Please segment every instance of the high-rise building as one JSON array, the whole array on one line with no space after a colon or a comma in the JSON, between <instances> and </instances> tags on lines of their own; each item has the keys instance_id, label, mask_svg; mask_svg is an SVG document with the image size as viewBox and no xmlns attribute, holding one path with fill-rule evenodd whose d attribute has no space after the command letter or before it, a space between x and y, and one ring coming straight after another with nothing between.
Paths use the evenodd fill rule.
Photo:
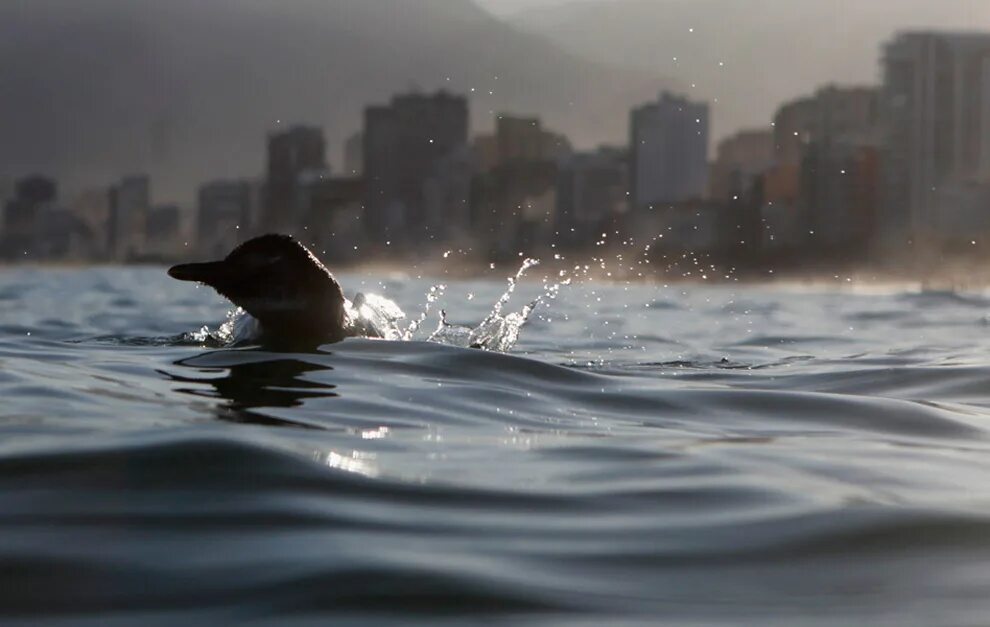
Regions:
<instances>
[{"instance_id":1,"label":"high-rise building","mask_svg":"<svg viewBox=\"0 0 990 627\"><path fill-rule=\"evenodd\" d=\"M161 205L150 208L146 224L146 241L143 256L149 259L167 260L176 258L184 251L181 240L182 226L182 211L177 205Z\"/></svg>"},{"instance_id":2,"label":"high-rise building","mask_svg":"<svg viewBox=\"0 0 990 627\"><path fill-rule=\"evenodd\" d=\"M361 176L364 165L364 138L362 132L357 132L352 135L346 140L344 148L344 176L349 177Z\"/></svg>"},{"instance_id":3,"label":"high-rise building","mask_svg":"<svg viewBox=\"0 0 990 627\"><path fill-rule=\"evenodd\" d=\"M150 179L145 175L126 176L117 185L112 187L109 192L108 248L112 259L123 261L140 256L145 245L146 223L151 202Z\"/></svg>"},{"instance_id":4,"label":"high-rise building","mask_svg":"<svg viewBox=\"0 0 990 627\"><path fill-rule=\"evenodd\" d=\"M479 247L495 258L516 255L522 252L536 252L539 247L551 241L560 241L556 234L558 202L558 179L561 167L573 154L570 142L565 136L544 128L539 118L499 114L495 118L495 134L478 136L474 141L471 153L476 176L471 185L472 206L470 212L471 229Z\"/></svg>"},{"instance_id":5,"label":"high-rise building","mask_svg":"<svg viewBox=\"0 0 990 627\"><path fill-rule=\"evenodd\" d=\"M17 258L34 254L45 211L52 208L57 198L57 185L54 180L40 175L33 175L14 181L14 197L5 204L3 218L3 241L2 250L6 256Z\"/></svg>"},{"instance_id":6,"label":"high-rise building","mask_svg":"<svg viewBox=\"0 0 990 627\"><path fill-rule=\"evenodd\" d=\"M637 209L664 203L677 203L704 197L708 189L709 172L708 153L709 129L709 104L701 102L693 102L684 97L665 92L657 100L632 111L630 135L632 200Z\"/></svg>"},{"instance_id":7,"label":"high-rise building","mask_svg":"<svg viewBox=\"0 0 990 627\"><path fill-rule=\"evenodd\" d=\"M471 151L479 173L484 173L490 172L500 164L497 137L493 134L483 134L475 137L472 142L471 147Z\"/></svg>"},{"instance_id":8,"label":"high-rise building","mask_svg":"<svg viewBox=\"0 0 990 627\"><path fill-rule=\"evenodd\" d=\"M13 196L13 183L12 181L0 178L0 206L5 206L8 201L12 200ZM3 229L3 221L0 217L0 237L2 237Z\"/></svg>"},{"instance_id":9,"label":"high-rise building","mask_svg":"<svg viewBox=\"0 0 990 627\"><path fill-rule=\"evenodd\" d=\"M101 259L106 260L109 254L108 245L109 230L107 227L110 214L110 195L106 188L92 188L83 191L76 196L69 206L72 212L91 235L93 252L91 260Z\"/></svg>"},{"instance_id":10,"label":"high-rise building","mask_svg":"<svg viewBox=\"0 0 990 627\"><path fill-rule=\"evenodd\" d=\"M773 131L760 129L742 131L721 141L718 145L716 159L711 168L710 197L714 200L725 202L733 200L746 193L755 178L773 167L775 158L775 144Z\"/></svg>"},{"instance_id":11,"label":"high-rise building","mask_svg":"<svg viewBox=\"0 0 990 627\"><path fill-rule=\"evenodd\" d=\"M571 156L573 149L567 137L559 133L544 129L538 117L523 117L506 114L497 114L495 120L496 133L477 136L472 143L472 151L479 172L489 172L500 166L512 164L544 162L559 162Z\"/></svg>"},{"instance_id":12,"label":"high-rise building","mask_svg":"<svg viewBox=\"0 0 990 627\"><path fill-rule=\"evenodd\" d=\"M294 126L288 130L274 133L268 136L266 189L262 229L274 231L293 231L298 222L297 199L301 179L330 174L326 159L326 146L322 130L318 127Z\"/></svg>"},{"instance_id":13,"label":"high-rise building","mask_svg":"<svg viewBox=\"0 0 990 627\"><path fill-rule=\"evenodd\" d=\"M774 117L774 163L761 180L765 222L773 233L767 247L802 249L810 246L832 249L863 245L874 224L878 130L878 90L873 87L828 85L813 94L782 105Z\"/></svg>"},{"instance_id":14,"label":"high-rise building","mask_svg":"<svg viewBox=\"0 0 990 627\"><path fill-rule=\"evenodd\" d=\"M818 91L814 96L815 110L807 134L808 141L801 161L801 204L806 216L809 245L832 250L862 248L873 234L879 182L878 90L873 87L843 87L829 86Z\"/></svg>"},{"instance_id":15,"label":"high-rise building","mask_svg":"<svg viewBox=\"0 0 990 627\"><path fill-rule=\"evenodd\" d=\"M554 161L565 157L571 153L571 144L563 135L543 129L540 119L536 117L520 117L500 113L496 118L496 144L499 164L518 162Z\"/></svg>"},{"instance_id":16,"label":"high-rise building","mask_svg":"<svg viewBox=\"0 0 990 627\"><path fill-rule=\"evenodd\" d=\"M429 240L444 225L436 223L427 205L424 183L437 176L441 163L466 146L468 134L468 104L466 98L441 91L433 95L411 94L396 96L389 105L368 107L365 112L364 131L364 174L366 181L366 226L373 243ZM451 211L464 210L452 206Z\"/></svg>"},{"instance_id":17,"label":"high-rise building","mask_svg":"<svg viewBox=\"0 0 990 627\"><path fill-rule=\"evenodd\" d=\"M983 67L981 79L982 89L982 107L980 115L981 123L979 135L982 139L980 150L980 161L979 176L980 180L985 181L990 180L990 57L985 57L983 63Z\"/></svg>"},{"instance_id":18,"label":"high-rise building","mask_svg":"<svg viewBox=\"0 0 990 627\"><path fill-rule=\"evenodd\" d=\"M559 174L559 165L551 161L512 162L498 166L489 172L476 176L471 186L471 230L478 239L478 249L494 259L512 258L520 254L534 253L552 240L556 224L557 190Z\"/></svg>"},{"instance_id":19,"label":"high-rise building","mask_svg":"<svg viewBox=\"0 0 990 627\"><path fill-rule=\"evenodd\" d=\"M302 189L302 204L306 228L304 240L324 261L331 262L351 261L364 255L365 235L363 221L365 192L363 179L359 177L325 178L313 182Z\"/></svg>"},{"instance_id":20,"label":"high-rise building","mask_svg":"<svg viewBox=\"0 0 990 627\"><path fill-rule=\"evenodd\" d=\"M905 32L897 36L884 47L881 106L884 135L883 226L890 240L898 241L929 235L939 236L946 223L961 223L952 214L960 206L959 197L963 187L990 183L990 89L990 33Z\"/></svg>"},{"instance_id":21,"label":"high-rise building","mask_svg":"<svg viewBox=\"0 0 990 627\"><path fill-rule=\"evenodd\" d=\"M424 182L423 193L426 224L430 225L427 237L434 241L438 242L460 237L466 237L470 229L471 211L470 203L472 181L477 168L474 152L468 146L462 146L439 161L433 175Z\"/></svg>"},{"instance_id":22,"label":"high-rise building","mask_svg":"<svg viewBox=\"0 0 990 627\"><path fill-rule=\"evenodd\" d=\"M804 228L808 245L837 252L844 251L862 250L875 235L877 205L879 200L880 168L879 149L877 143L864 138L863 140L841 139L831 142L816 142L809 146L802 166L801 195L802 208L805 215Z\"/></svg>"},{"instance_id":23,"label":"high-rise building","mask_svg":"<svg viewBox=\"0 0 990 627\"><path fill-rule=\"evenodd\" d=\"M556 219L557 233L561 244L572 246L589 245L600 238L600 233L610 227L628 208L629 171L628 152L623 149L604 147L593 152L576 153L564 163L558 177Z\"/></svg>"},{"instance_id":24,"label":"high-rise building","mask_svg":"<svg viewBox=\"0 0 990 627\"><path fill-rule=\"evenodd\" d=\"M812 96L799 99L782 105L774 117L774 130L775 155L778 166L800 166L808 145L813 142L833 139L848 134L861 134L864 129L875 129L878 119L878 95L875 87L843 87L830 85L820 89Z\"/></svg>"},{"instance_id":25,"label":"high-rise building","mask_svg":"<svg viewBox=\"0 0 990 627\"><path fill-rule=\"evenodd\" d=\"M253 218L256 213L257 195L254 182L243 180L210 182L200 187L198 194L198 204L196 224L196 248L203 254L209 256L223 256L235 246L250 237L254 230Z\"/></svg>"},{"instance_id":26,"label":"high-rise building","mask_svg":"<svg viewBox=\"0 0 990 627\"><path fill-rule=\"evenodd\" d=\"M36 230L34 241L34 253L39 259L82 260L92 260L100 256L93 233L71 209L59 206L49 206L44 209Z\"/></svg>"},{"instance_id":27,"label":"high-rise building","mask_svg":"<svg viewBox=\"0 0 990 627\"><path fill-rule=\"evenodd\" d=\"M796 172L800 166L805 148L810 141L810 133L819 113L819 104L814 97L805 97L784 104L777 111L774 117L773 129L775 158L777 166Z\"/></svg>"}]
</instances>

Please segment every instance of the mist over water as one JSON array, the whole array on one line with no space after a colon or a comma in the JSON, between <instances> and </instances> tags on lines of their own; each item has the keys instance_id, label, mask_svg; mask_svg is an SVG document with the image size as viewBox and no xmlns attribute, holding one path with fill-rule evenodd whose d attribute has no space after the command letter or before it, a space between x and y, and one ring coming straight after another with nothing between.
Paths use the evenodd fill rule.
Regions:
<instances>
[{"instance_id":1,"label":"mist over water","mask_svg":"<svg viewBox=\"0 0 990 627\"><path fill-rule=\"evenodd\" d=\"M21 270L0 271L0 620L30 624L215 624L232 621L280 624L473 624L490 619L515 624L979 624L987 611L990 484L988 295L981 293L888 291L868 294L822 289L626 285L577 282L534 310L508 355L425 342L354 339L302 354L173 342L177 336L223 322L229 306L210 291L169 281L161 269ZM505 277L445 282L418 334L433 334L443 309L448 324L476 328L506 289ZM394 300L414 320L438 282L398 274L342 276L349 298L359 291ZM513 313L547 293L536 267L502 310Z\"/></svg>"}]
</instances>

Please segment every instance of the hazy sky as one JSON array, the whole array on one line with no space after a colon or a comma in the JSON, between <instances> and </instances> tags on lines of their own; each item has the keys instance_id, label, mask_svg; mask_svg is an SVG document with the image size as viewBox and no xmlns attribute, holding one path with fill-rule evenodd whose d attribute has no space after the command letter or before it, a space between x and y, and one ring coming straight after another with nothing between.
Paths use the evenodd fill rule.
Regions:
<instances>
[{"instance_id":1,"label":"hazy sky","mask_svg":"<svg viewBox=\"0 0 990 627\"><path fill-rule=\"evenodd\" d=\"M493 13L503 15L529 8L564 4L570 0L476 0L478 3Z\"/></svg>"}]
</instances>

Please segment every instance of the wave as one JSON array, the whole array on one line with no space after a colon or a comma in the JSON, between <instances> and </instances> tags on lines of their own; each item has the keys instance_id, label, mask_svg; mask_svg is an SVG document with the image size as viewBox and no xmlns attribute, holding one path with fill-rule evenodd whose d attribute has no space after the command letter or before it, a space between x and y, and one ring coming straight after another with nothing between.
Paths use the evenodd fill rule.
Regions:
<instances>
[{"instance_id":1,"label":"wave","mask_svg":"<svg viewBox=\"0 0 990 627\"><path fill-rule=\"evenodd\" d=\"M375 276L346 278L379 305L386 300L415 315L396 319L394 340L354 338L297 353L183 336L202 321L222 319L223 309L211 293L182 297L153 271L102 271L54 281L0 279L29 291L0 317L0 622L31 624L478 624L980 624L988 608L984 541L990 521L990 372L985 357L990 347L973 305L949 299L916 304L895 294L871 297L734 288L679 289L677 299L656 286L576 285L552 300L560 275L517 281L501 309L505 283L394 281ZM510 351L468 349L471 333L494 313L506 320L536 302Z\"/></svg>"},{"instance_id":2,"label":"wave","mask_svg":"<svg viewBox=\"0 0 990 627\"><path fill-rule=\"evenodd\" d=\"M625 485L613 478L570 490L537 486L509 490L369 477L227 435L222 437L182 436L128 439L53 452L23 454L0 459L0 565L0 618L80 621L225 622L242 619L266 622L466 620L522 619L569 623L572 618L678 623L682 613L710 622L730 622L724 611L794 620L841 600L845 620L881 614L910 622L913 595L947 589L987 559L983 540L990 529L990 517L972 512L915 508L892 509L863 501L826 504L746 482L712 484L718 464L662 485ZM575 448L546 451L546 463L580 458L593 468L600 450ZM853 575L862 594L857 604L828 583L847 576L850 563L862 564ZM613 464L679 464L680 456L613 456ZM932 555L955 554L955 566L938 577L916 577L930 570ZM988 608L984 597L967 603L968 611Z\"/></svg>"}]
</instances>

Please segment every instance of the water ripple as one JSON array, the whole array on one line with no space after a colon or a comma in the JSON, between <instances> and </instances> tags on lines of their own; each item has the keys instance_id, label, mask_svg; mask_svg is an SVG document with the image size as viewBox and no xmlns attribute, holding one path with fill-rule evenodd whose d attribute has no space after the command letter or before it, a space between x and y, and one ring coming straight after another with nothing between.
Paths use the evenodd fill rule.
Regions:
<instances>
[{"instance_id":1,"label":"water ripple","mask_svg":"<svg viewBox=\"0 0 990 627\"><path fill-rule=\"evenodd\" d=\"M512 355L420 342L350 340L299 354L206 345L193 331L224 321L228 306L208 293L170 284L158 268L91 270L8 270L0 279L0 537L0 622L30 624L587 624L933 625L981 624L990 607L985 536L990 530L990 335L983 337L978 309L990 308L984 295L945 293L863 295L753 287L660 289L649 286L577 286L535 313ZM435 306L470 324L483 320L506 286L500 282L451 282ZM426 281L354 275L342 283L365 292L384 292L412 312L432 287ZM540 281L515 287L522 302L537 302L546 291Z\"/></svg>"}]
</instances>

